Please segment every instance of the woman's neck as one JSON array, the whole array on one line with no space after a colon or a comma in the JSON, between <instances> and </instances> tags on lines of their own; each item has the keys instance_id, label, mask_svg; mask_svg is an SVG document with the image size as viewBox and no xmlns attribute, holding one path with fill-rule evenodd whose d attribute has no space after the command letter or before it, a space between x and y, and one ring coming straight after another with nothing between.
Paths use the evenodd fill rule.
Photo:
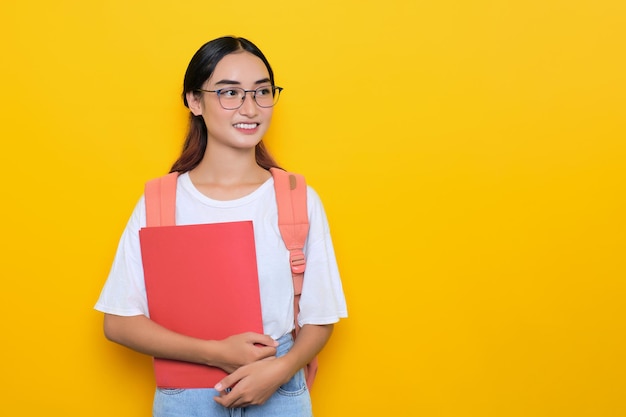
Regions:
<instances>
[{"instance_id":1,"label":"woman's neck","mask_svg":"<svg viewBox=\"0 0 626 417\"><path fill-rule=\"evenodd\" d=\"M201 192L211 198L218 200L230 200L239 198L251 193L266 181L271 175L268 171L257 165L254 155L251 157L247 155L232 155L229 157L222 155L218 158L211 154L207 153L198 166L189 172L190 179L196 188Z\"/></svg>"}]
</instances>

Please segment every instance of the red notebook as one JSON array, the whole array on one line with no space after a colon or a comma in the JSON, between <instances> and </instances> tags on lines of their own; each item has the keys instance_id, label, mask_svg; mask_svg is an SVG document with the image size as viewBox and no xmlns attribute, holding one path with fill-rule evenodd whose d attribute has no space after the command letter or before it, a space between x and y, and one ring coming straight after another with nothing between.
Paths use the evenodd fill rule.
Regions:
<instances>
[{"instance_id":1,"label":"red notebook","mask_svg":"<svg viewBox=\"0 0 626 417\"><path fill-rule=\"evenodd\" d=\"M219 340L235 334L251 331L263 333L256 255L252 221L179 226L146 227L140 231L141 250L150 316L152 320L171 330L198 338ZM157 386L173 388L211 388L228 374L218 368L186 362L155 358L154 367Z\"/></svg>"}]
</instances>

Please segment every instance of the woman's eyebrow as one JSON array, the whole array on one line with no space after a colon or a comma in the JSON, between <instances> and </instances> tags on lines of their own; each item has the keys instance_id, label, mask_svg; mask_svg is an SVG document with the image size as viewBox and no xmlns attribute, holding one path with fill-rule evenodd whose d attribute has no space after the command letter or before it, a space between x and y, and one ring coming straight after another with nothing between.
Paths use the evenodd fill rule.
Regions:
<instances>
[{"instance_id":1,"label":"woman's eyebrow","mask_svg":"<svg viewBox=\"0 0 626 417\"><path fill-rule=\"evenodd\" d=\"M214 84L219 85L237 85L242 84L238 81L237 81L225 79L223 80L218 81Z\"/></svg>"},{"instance_id":2,"label":"woman's eyebrow","mask_svg":"<svg viewBox=\"0 0 626 417\"><path fill-rule=\"evenodd\" d=\"M241 85L241 82L233 80L224 79L216 82L215 85ZM267 83L271 81L269 78L264 78L259 80L254 83L256 85Z\"/></svg>"}]
</instances>

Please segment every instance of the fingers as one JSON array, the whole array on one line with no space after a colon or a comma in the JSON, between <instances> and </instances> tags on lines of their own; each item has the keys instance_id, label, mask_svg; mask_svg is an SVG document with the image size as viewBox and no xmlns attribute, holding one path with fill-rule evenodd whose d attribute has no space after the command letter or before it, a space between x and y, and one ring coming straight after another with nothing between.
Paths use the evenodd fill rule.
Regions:
<instances>
[{"instance_id":1,"label":"fingers","mask_svg":"<svg viewBox=\"0 0 626 417\"><path fill-rule=\"evenodd\" d=\"M220 396L227 395L230 391L231 386L235 384L237 382L237 378L233 375L237 372L234 373L229 375L223 379L214 386L214 389L218 391L220 394Z\"/></svg>"},{"instance_id":2,"label":"fingers","mask_svg":"<svg viewBox=\"0 0 626 417\"><path fill-rule=\"evenodd\" d=\"M254 344L258 346L265 346L274 348L278 347L279 343L271 337L267 335L254 333L250 333L250 341Z\"/></svg>"},{"instance_id":3,"label":"fingers","mask_svg":"<svg viewBox=\"0 0 626 417\"><path fill-rule=\"evenodd\" d=\"M219 404L226 408L242 408L251 405L251 403L245 401L241 398L230 398L229 393L227 396L219 397L214 397L214 400Z\"/></svg>"},{"instance_id":4,"label":"fingers","mask_svg":"<svg viewBox=\"0 0 626 417\"><path fill-rule=\"evenodd\" d=\"M237 408L246 407L251 405L258 404L250 398L246 398L249 394L247 395L240 390L236 388L231 389L227 388L221 391L219 396L214 397L214 401L224 407L229 408ZM217 389L217 384L215 388Z\"/></svg>"},{"instance_id":5,"label":"fingers","mask_svg":"<svg viewBox=\"0 0 626 417\"><path fill-rule=\"evenodd\" d=\"M278 341L275 340L269 336L260 334L253 334L250 341L252 342L257 349L255 352L255 356L259 359L264 359L270 357L276 356L276 349L279 345Z\"/></svg>"},{"instance_id":6,"label":"fingers","mask_svg":"<svg viewBox=\"0 0 626 417\"><path fill-rule=\"evenodd\" d=\"M218 396L214 397L215 402L227 408L238 408L245 407L249 405L240 398L235 397L234 394L228 393Z\"/></svg>"},{"instance_id":7,"label":"fingers","mask_svg":"<svg viewBox=\"0 0 626 417\"><path fill-rule=\"evenodd\" d=\"M236 384L239 379L236 375L230 374L215 385L214 389L215 389L219 392L219 396L214 397L214 400L219 404L223 406L228 408L237 407L242 407L246 405L238 405L243 403L241 398L237 396L237 393L232 393L232 386Z\"/></svg>"},{"instance_id":8,"label":"fingers","mask_svg":"<svg viewBox=\"0 0 626 417\"><path fill-rule=\"evenodd\" d=\"M272 347L262 346L256 346L255 350L256 348L255 356L257 360L261 360L270 358L274 358L276 354L276 348Z\"/></svg>"}]
</instances>

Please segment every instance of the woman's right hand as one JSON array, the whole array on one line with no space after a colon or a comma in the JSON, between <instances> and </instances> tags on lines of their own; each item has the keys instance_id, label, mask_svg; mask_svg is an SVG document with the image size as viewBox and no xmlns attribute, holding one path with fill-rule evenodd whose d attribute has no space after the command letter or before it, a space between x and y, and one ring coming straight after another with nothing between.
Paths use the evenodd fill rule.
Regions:
<instances>
[{"instance_id":1,"label":"woman's right hand","mask_svg":"<svg viewBox=\"0 0 626 417\"><path fill-rule=\"evenodd\" d=\"M243 333L231 336L220 341L220 354L215 363L210 365L216 366L222 369L228 373L231 373L240 367L247 364L275 356L277 350L278 342L267 335L250 332Z\"/></svg>"}]
</instances>

